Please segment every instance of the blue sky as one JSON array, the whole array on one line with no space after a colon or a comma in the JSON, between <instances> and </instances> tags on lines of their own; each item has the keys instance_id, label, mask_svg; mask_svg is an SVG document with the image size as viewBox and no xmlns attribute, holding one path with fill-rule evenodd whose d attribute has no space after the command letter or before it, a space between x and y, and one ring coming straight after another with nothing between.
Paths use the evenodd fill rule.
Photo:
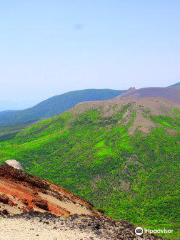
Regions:
<instances>
[{"instance_id":1,"label":"blue sky","mask_svg":"<svg viewBox=\"0 0 180 240\"><path fill-rule=\"evenodd\" d=\"M149 86L166 86L174 83L180 81L180 0L153 0L149 1L141 0L79 0L53 1L45 0L31 0L13 1L7 0L5 1L0 1L0 101L39 101L58 94L73 90L91 88L102 88L125 89L134 86L138 88Z\"/></svg>"}]
</instances>

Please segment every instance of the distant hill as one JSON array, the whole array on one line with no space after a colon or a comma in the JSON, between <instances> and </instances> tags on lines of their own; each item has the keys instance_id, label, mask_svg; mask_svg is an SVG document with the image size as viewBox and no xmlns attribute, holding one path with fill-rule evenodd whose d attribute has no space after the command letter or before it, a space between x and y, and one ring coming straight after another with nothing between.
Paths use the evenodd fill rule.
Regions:
<instances>
[{"instance_id":1,"label":"distant hill","mask_svg":"<svg viewBox=\"0 0 180 240\"><path fill-rule=\"evenodd\" d=\"M169 86L170 87L175 87L180 86L180 82L177 83Z\"/></svg>"},{"instance_id":2,"label":"distant hill","mask_svg":"<svg viewBox=\"0 0 180 240\"><path fill-rule=\"evenodd\" d=\"M12 110L20 110L31 107L38 103L40 101L31 101L26 100L22 101L0 101L0 113L1 111Z\"/></svg>"},{"instance_id":3,"label":"distant hill","mask_svg":"<svg viewBox=\"0 0 180 240\"><path fill-rule=\"evenodd\" d=\"M106 100L111 99L118 96L119 95L125 91L118 90L104 89L88 89L86 90L82 90L69 92L56 96L55 96L44 101L31 108L29 108L24 110L14 111L6 111L0 112L0 127L4 127L31 122L34 122L38 120L50 117L55 116L71 108L77 104L84 101L91 101Z\"/></svg>"}]
</instances>

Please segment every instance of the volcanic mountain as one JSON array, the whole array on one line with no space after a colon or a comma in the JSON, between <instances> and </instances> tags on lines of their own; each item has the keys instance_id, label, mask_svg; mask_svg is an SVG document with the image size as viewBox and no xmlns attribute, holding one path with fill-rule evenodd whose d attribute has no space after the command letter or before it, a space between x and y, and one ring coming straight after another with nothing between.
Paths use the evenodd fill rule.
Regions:
<instances>
[{"instance_id":1,"label":"volcanic mountain","mask_svg":"<svg viewBox=\"0 0 180 240\"><path fill-rule=\"evenodd\" d=\"M180 104L180 87L177 83L177 85L169 87L162 88L158 87L144 88L139 89L131 88L120 96L120 97L124 97L136 99L147 98L162 98L170 100L178 104Z\"/></svg>"},{"instance_id":2,"label":"volcanic mountain","mask_svg":"<svg viewBox=\"0 0 180 240\"><path fill-rule=\"evenodd\" d=\"M12 164L14 161L10 160L4 165L0 166L0 210L1 232L1 239L5 240L6 239L28 239L32 240L37 239L61 239L62 236L64 240L79 239L115 239L123 239L127 240L134 239L138 239L138 237L135 233L135 227L131 224L125 221L115 221L104 215L103 215L101 211L96 211L90 203L74 195L65 189L46 181L24 172L21 167L17 169ZM141 235L141 239L147 239L151 240L158 239L163 239L149 234ZM15 166L19 166L19 164L15 161ZM23 225L23 228L20 230Z\"/></svg>"},{"instance_id":3,"label":"volcanic mountain","mask_svg":"<svg viewBox=\"0 0 180 240\"><path fill-rule=\"evenodd\" d=\"M23 164L25 170L32 174L64 187L74 194L90 201L97 208L103 209L107 215L115 219L123 219L151 229L174 229L173 233L165 236L176 240L179 236L179 187L180 125L180 107L178 93L178 87L147 91L141 90L141 96L133 94L139 90L131 89L125 94L110 100L82 102L61 115L42 121L22 131L11 139L0 143L0 162L2 163L7 159L19 159ZM154 91L153 95L149 92Z\"/></svg>"}]
</instances>

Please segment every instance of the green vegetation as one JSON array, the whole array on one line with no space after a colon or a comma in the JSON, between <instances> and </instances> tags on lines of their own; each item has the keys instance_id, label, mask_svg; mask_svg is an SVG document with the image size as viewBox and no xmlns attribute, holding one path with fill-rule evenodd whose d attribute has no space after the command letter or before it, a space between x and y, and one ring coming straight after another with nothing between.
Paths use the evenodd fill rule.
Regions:
<instances>
[{"instance_id":1,"label":"green vegetation","mask_svg":"<svg viewBox=\"0 0 180 240\"><path fill-rule=\"evenodd\" d=\"M1 163L7 159L16 159L20 161L28 172L63 186L75 194L84 198L92 202L96 207L105 210L105 213L117 219L122 219L127 220L141 226L152 229L174 229L173 234L165 236L173 239L177 239L179 226L179 220L180 204L179 197L180 183L179 170L180 148L180 113L175 109L175 117L163 116L147 116L147 110L145 115L158 126L148 134L146 134L136 131L133 135L129 135L129 127L133 124L136 112L131 109L131 105L129 104L119 109L113 106L111 115L107 116L101 108L74 115L68 112L50 119L45 120L24 130L16 135L13 139L6 141L0 143L0 159ZM127 120L124 116L127 110L131 113Z\"/></svg>"},{"instance_id":2,"label":"green vegetation","mask_svg":"<svg viewBox=\"0 0 180 240\"><path fill-rule=\"evenodd\" d=\"M44 101L31 108L25 109L26 110L14 111L8 111L0 112L0 127L12 126L14 125L26 123L30 122L34 122L38 120L55 116L71 108L77 104L81 102L87 101L91 101L106 100L114 98L118 96L124 92L124 91L120 90L102 89L89 89L85 90L75 91L65 93L58 96L55 96Z\"/></svg>"},{"instance_id":3,"label":"green vegetation","mask_svg":"<svg viewBox=\"0 0 180 240\"><path fill-rule=\"evenodd\" d=\"M23 129L27 128L27 127L32 125L32 122L30 122L23 124L19 124L11 126L5 127L0 127L0 142L6 141L14 138L17 134L18 133Z\"/></svg>"}]
</instances>

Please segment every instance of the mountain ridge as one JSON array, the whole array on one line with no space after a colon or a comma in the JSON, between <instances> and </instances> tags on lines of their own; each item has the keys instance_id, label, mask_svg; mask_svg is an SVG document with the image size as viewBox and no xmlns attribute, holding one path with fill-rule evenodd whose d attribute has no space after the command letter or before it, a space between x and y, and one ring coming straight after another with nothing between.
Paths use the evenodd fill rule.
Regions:
<instances>
[{"instance_id":1,"label":"mountain ridge","mask_svg":"<svg viewBox=\"0 0 180 240\"><path fill-rule=\"evenodd\" d=\"M173 87L180 86L180 82L173 84L168 87Z\"/></svg>"},{"instance_id":2,"label":"mountain ridge","mask_svg":"<svg viewBox=\"0 0 180 240\"><path fill-rule=\"evenodd\" d=\"M136 99L141 98L145 98L149 97L154 98L156 97L168 99L178 104L180 104L180 86L175 86L177 87L155 87L143 88L137 89L133 88L126 91L126 92L119 96L121 99L121 97L123 98L124 97Z\"/></svg>"},{"instance_id":3,"label":"mountain ridge","mask_svg":"<svg viewBox=\"0 0 180 240\"><path fill-rule=\"evenodd\" d=\"M98 100L109 99L113 98L119 95L125 91L121 90L101 89L87 89L85 90L80 90L68 92L63 94L52 97L41 102L33 107L23 110L18 111L14 110L10 111L6 111L0 112L0 127L4 127L18 124L22 124L39 120L43 118L53 117L54 116L60 114L60 113L65 111L72 107L78 103L84 101L89 101Z\"/></svg>"}]
</instances>

